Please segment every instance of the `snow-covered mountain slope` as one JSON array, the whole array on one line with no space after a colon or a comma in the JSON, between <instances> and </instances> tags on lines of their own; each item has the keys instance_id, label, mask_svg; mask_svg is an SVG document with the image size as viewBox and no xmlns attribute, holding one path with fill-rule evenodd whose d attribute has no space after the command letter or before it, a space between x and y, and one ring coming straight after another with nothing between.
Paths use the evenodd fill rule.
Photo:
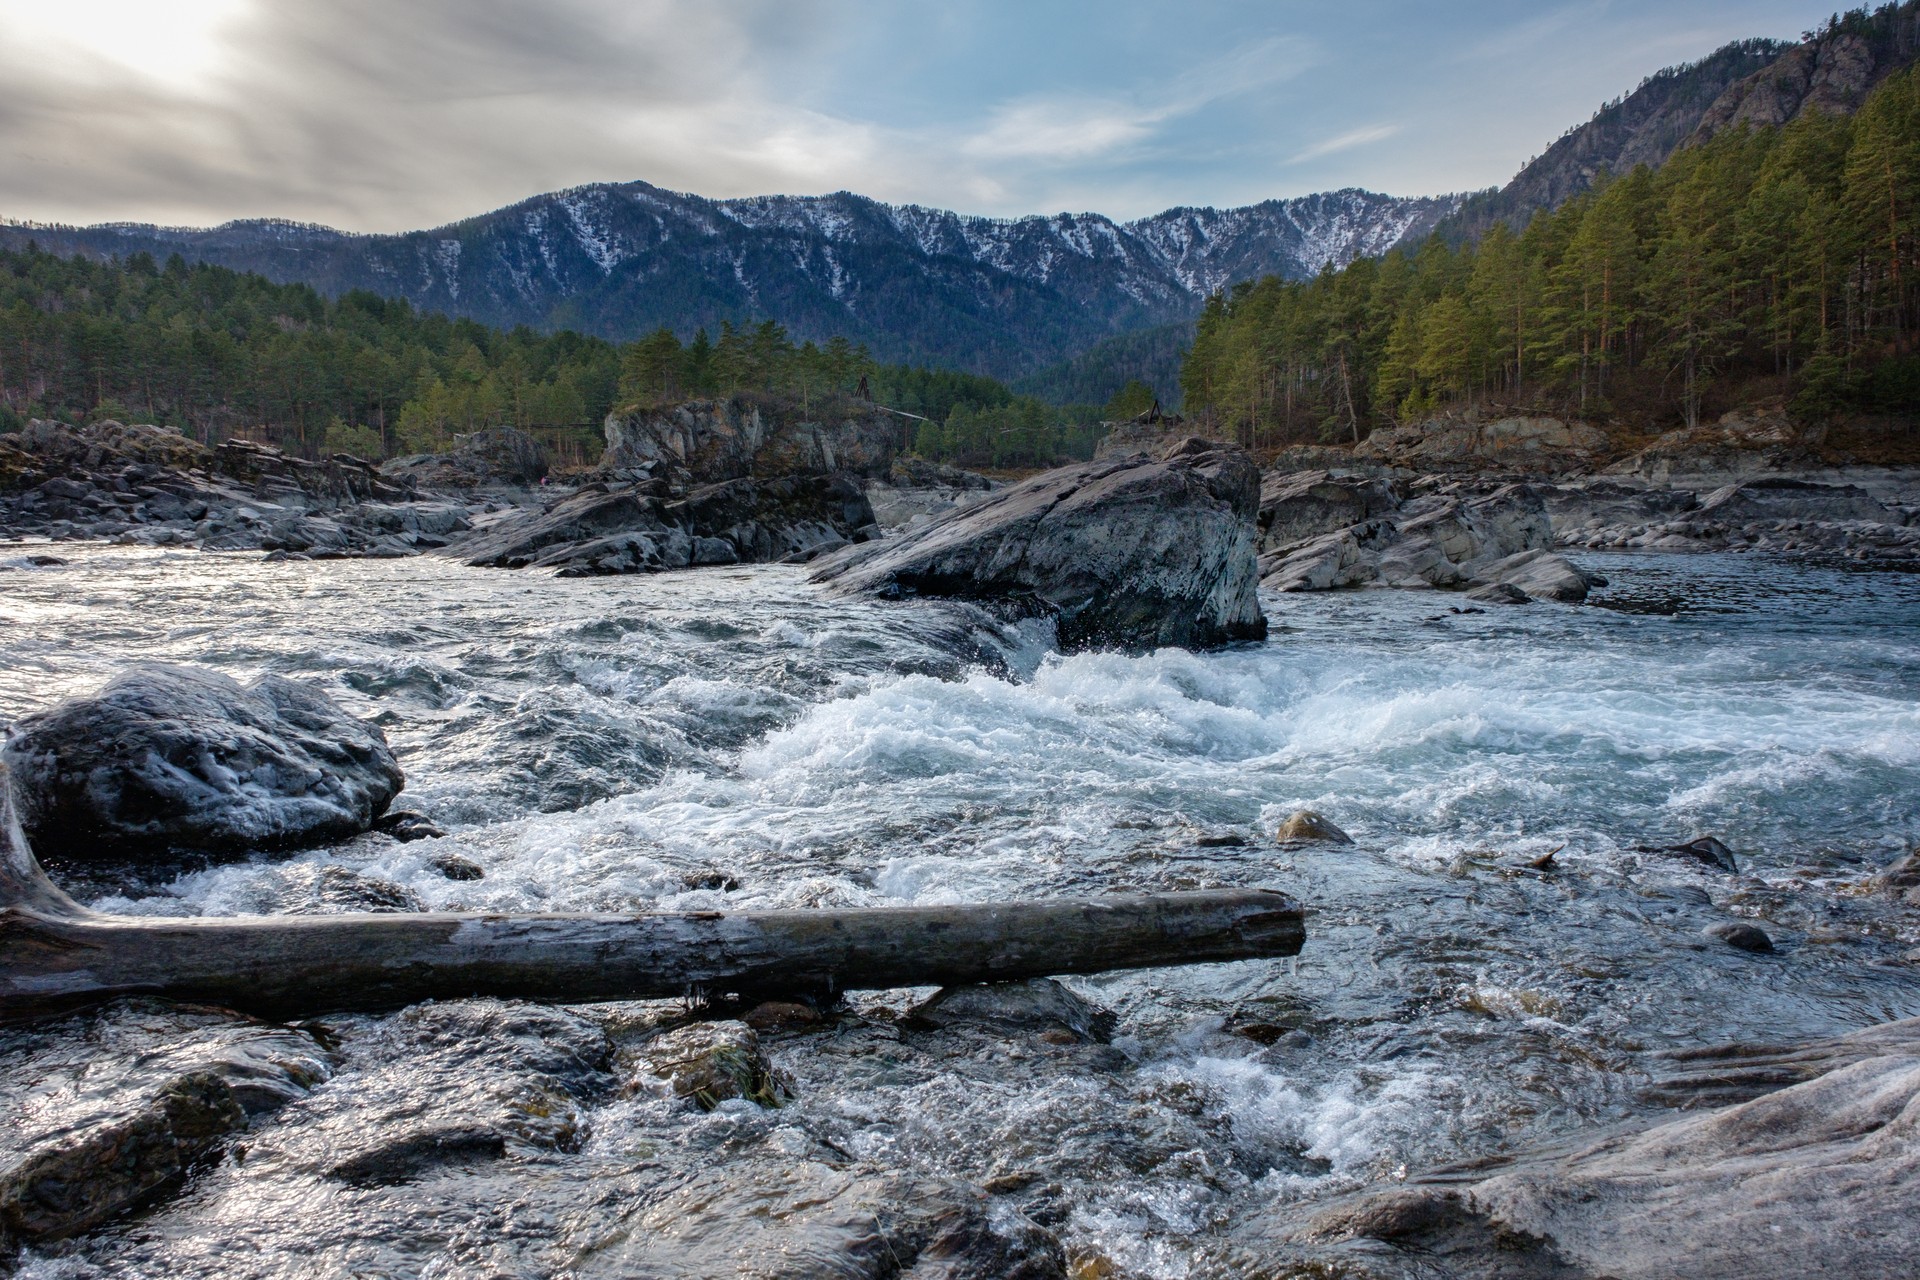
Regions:
<instances>
[{"instance_id":1,"label":"snow-covered mountain slope","mask_svg":"<svg viewBox=\"0 0 1920 1280\"><path fill-rule=\"evenodd\" d=\"M1106 337L1193 317L1211 290L1271 273L1299 278L1420 236L1459 205L1456 197L1402 199L1352 189L1232 209L1182 208L1124 224L1093 213L994 220L915 206L892 206L848 193L713 200L636 183L591 185L551 194L431 231L362 236L283 221L237 222L206 230L114 223L86 228L0 225L0 244L99 254L171 254L311 284L329 294L363 288L496 325L566 326L620 340L664 324L690 336L695 326L773 318L804 339L842 334L868 343L883 360L925 360L1009 377L1052 364Z\"/></svg>"}]
</instances>

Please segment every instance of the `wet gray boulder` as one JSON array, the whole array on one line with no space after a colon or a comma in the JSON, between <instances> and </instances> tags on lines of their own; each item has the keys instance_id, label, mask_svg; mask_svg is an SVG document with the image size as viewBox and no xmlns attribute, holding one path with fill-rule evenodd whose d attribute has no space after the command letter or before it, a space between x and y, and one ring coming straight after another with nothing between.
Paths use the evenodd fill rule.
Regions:
<instances>
[{"instance_id":1,"label":"wet gray boulder","mask_svg":"<svg viewBox=\"0 0 1920 1280\"><path fill-rule=\"evenodd\" d=\"M1036 979L1019 983L973 984L944 988L911 1011L913 1021L937 1028L971 1026L1013 1034L1063 1035L1074 1042L1107 1043L1117 1022L1112 1012L1096 1007L1054 979Z\"/></svg>"},{"instance_id":2,"label":"wet gray boulder","mask_svg":"<svg viewBox=\"0 0 1920 1280\"><path fill-rule=\"evenodd\" d=\"M224 852L296 847L344 839L369 830L403 786L403 775L380 729L346 714L315 686L269 674L246 687L216 671L145 663L126 670L92 695L78 697L19 721L0 755L14 776L24 827L42 855L80 857L157 853L178 849Z\"/></svg>"},{"instance_id":3,"label":"wet gray boulder","mask_svg":"<svg viewBox=\"0 0 1920 1280\"><path fill-rule=\"evenodd\" d=\"M1053 616L1066 649L1101 647L1209 646L1266 635L1257 595L1258 472L1244 451L1202 446L1158 461L1142 455L1059 468L988 496L984 501L878 543L844 549L817 567L812 577L838 593L896 599L923 597L974 600L1016 613Z\"/></svg>"},{"instance_id":4,"label":"wet gray boulder","mask_svg":"<svg viewBox=\"0 0 1920 1280\"><path fill-rule=\"evenodd\" d=\"M777 1107L790 1090L768 1060L755 1031L741 1021L697 1021L662 1033L643 1045L636 1062L638 1075L667 1081L676 1097L690 1099L703 1110L711 1110L722 1101L741 1097L768 1107Z\"/></svg>"}]
</instances>

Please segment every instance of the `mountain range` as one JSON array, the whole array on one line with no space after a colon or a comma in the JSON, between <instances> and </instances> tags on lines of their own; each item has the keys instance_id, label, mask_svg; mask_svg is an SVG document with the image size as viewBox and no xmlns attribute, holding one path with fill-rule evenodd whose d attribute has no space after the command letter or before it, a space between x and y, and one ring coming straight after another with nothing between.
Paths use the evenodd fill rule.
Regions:
<instances>
[{"instance_id":1,"label":"mountain range","mask_svg":"<svg viewBox=\"0 0 1920 1280\"><path fill-rule=\"evenodd\" d=\"M428 231L364 235L279 220L240 221L205 230L122 223L86 227L0 223L0 245L95 255L180 255L338 294L360 288L502 327L568 328L623 341L664 325L689 338L696 327L776 319L798 339L853 338L882 360L925 363L998 376L1048 398L1101 399L1128 377L1144 377L1172 402L1181 347L1206 296L1220 287L1270 274L1297 279L1433 235L1469 240L1500 220L1514 227L1588 188L1599 174L1661 164L1677 149L1741 124L1780 124L1805 111L1851 112L1879 81L1920 54L1920 0L1842 14L1798 42L1737 41L1694 63L1661 71L1560 138L1504 187L1467 196L1393 197L1352 188L1228 209L1183 207L1124 223L1093 213L994 219L869 199L852 193L714 200L636 182L590 185L550 194Z\"/></svg>"},{"instance_id":2,"label":"mountain range","mask_svg":"<svg viewBox=\"0 0 1920 1280\"><path fill-rule=\"evenodd\" d=\"M0 244L97 255L172 254L312 285L331 295L362 288L499 326L568 327L620 341L665 325L689 337L695 327L772 317L802 340L844 334L886 361L925 362L1005 377L1034 372L1117 335L1192 319L1208 293L1232 282L1274 273L1297 278L1422 237L1461 204L1459 196L1403 199L1350 189L1232 209L1180 208L1127 223L1092 214L995 219L879 202L850 193L715 200L635 183L591 185L545 195L434 230L373 236L284 221L244 221L202 230L125 223L78 227L12 224L0 228Z\"/></svg>"}]
</instances>

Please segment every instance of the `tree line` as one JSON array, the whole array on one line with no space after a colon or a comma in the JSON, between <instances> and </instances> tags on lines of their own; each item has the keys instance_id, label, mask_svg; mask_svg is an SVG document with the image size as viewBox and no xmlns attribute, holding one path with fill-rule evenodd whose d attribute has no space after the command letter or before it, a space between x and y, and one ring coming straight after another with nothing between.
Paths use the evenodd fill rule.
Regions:
<instances>
[{"instance_id":1,"label":"tree line","mask_svg":"<svg viewBox=\"0 0 1920 1280\"><path fill-rule=\"evenodd\" d=\"M1885 80L1851 118L1811 111L1783 127L1734 129L1679 151L1658 169L1599 178L1590 192L1534 216L1519 233L1497 223L1476 243L1451 245L1438 238L1299 283L1268 278L1209 299L1181 375L1187 404L1251 443L1360 438L1370 429L1460 407L1514 407L1650 425L1691 424L1747 395L1778 394L1806 416L1853 410L1906 416L1920 409L1920 78L1911 69Z\"/></svg>"},{"instance_id":2,"label":"tree line","mask_svg":"<svg viewBox=\"0 0 1920 1280\"><path fill-rule=\"evenodd\" d=\"M255 274L137 253L120 260L65 258L31 248L0 252L0 430L16 429L35 416L78 422L112 419L170 424L208 443L238 435L270 441L307 457L344 451L375 458L445 450L459 434L502 425L529 431L576 465L597 459L603 420L615 407L752 391L777 396L813 413L865 388L875 401L927 420L923 453L963 465L1040 466L1089 452L1088 424L1098 411L1057 407L1015 395L995 379L951 371L876 363L865 347L841 339L796 345L777 323L722 324L713 338L702 328L686 344L667 329L621 345L569 331L500 330L359 290L331 300L305 284L279 284Z\"/></svg>"}]
</instances>

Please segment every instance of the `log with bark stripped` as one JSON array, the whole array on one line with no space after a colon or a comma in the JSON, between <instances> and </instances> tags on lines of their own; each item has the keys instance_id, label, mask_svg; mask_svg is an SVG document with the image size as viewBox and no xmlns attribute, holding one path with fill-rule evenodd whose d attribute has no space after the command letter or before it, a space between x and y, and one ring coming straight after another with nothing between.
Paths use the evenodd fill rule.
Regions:
<instances>
[{"instance_id":1,"label":"log with bark stripped","mask_svg":"<svg viewBox=\"0 0 1920 1280\"><path fill-rule=\"evenodd\" d=\"M1297 955L1304 937L1301 908L1277 891L1235 890L988 905L640 914L350 914L319 916L157 918L104 915L82 908L54 885L37 862L13 812L11 781L0 767L0 1016L24 1017L118 996L143 995L215 1003L270 1017L388 1008L422 1000L488 995L566 1002L681 996L697 991L812 992L1017 980L1043 976Z\"/></svg>"}]
</instances>

